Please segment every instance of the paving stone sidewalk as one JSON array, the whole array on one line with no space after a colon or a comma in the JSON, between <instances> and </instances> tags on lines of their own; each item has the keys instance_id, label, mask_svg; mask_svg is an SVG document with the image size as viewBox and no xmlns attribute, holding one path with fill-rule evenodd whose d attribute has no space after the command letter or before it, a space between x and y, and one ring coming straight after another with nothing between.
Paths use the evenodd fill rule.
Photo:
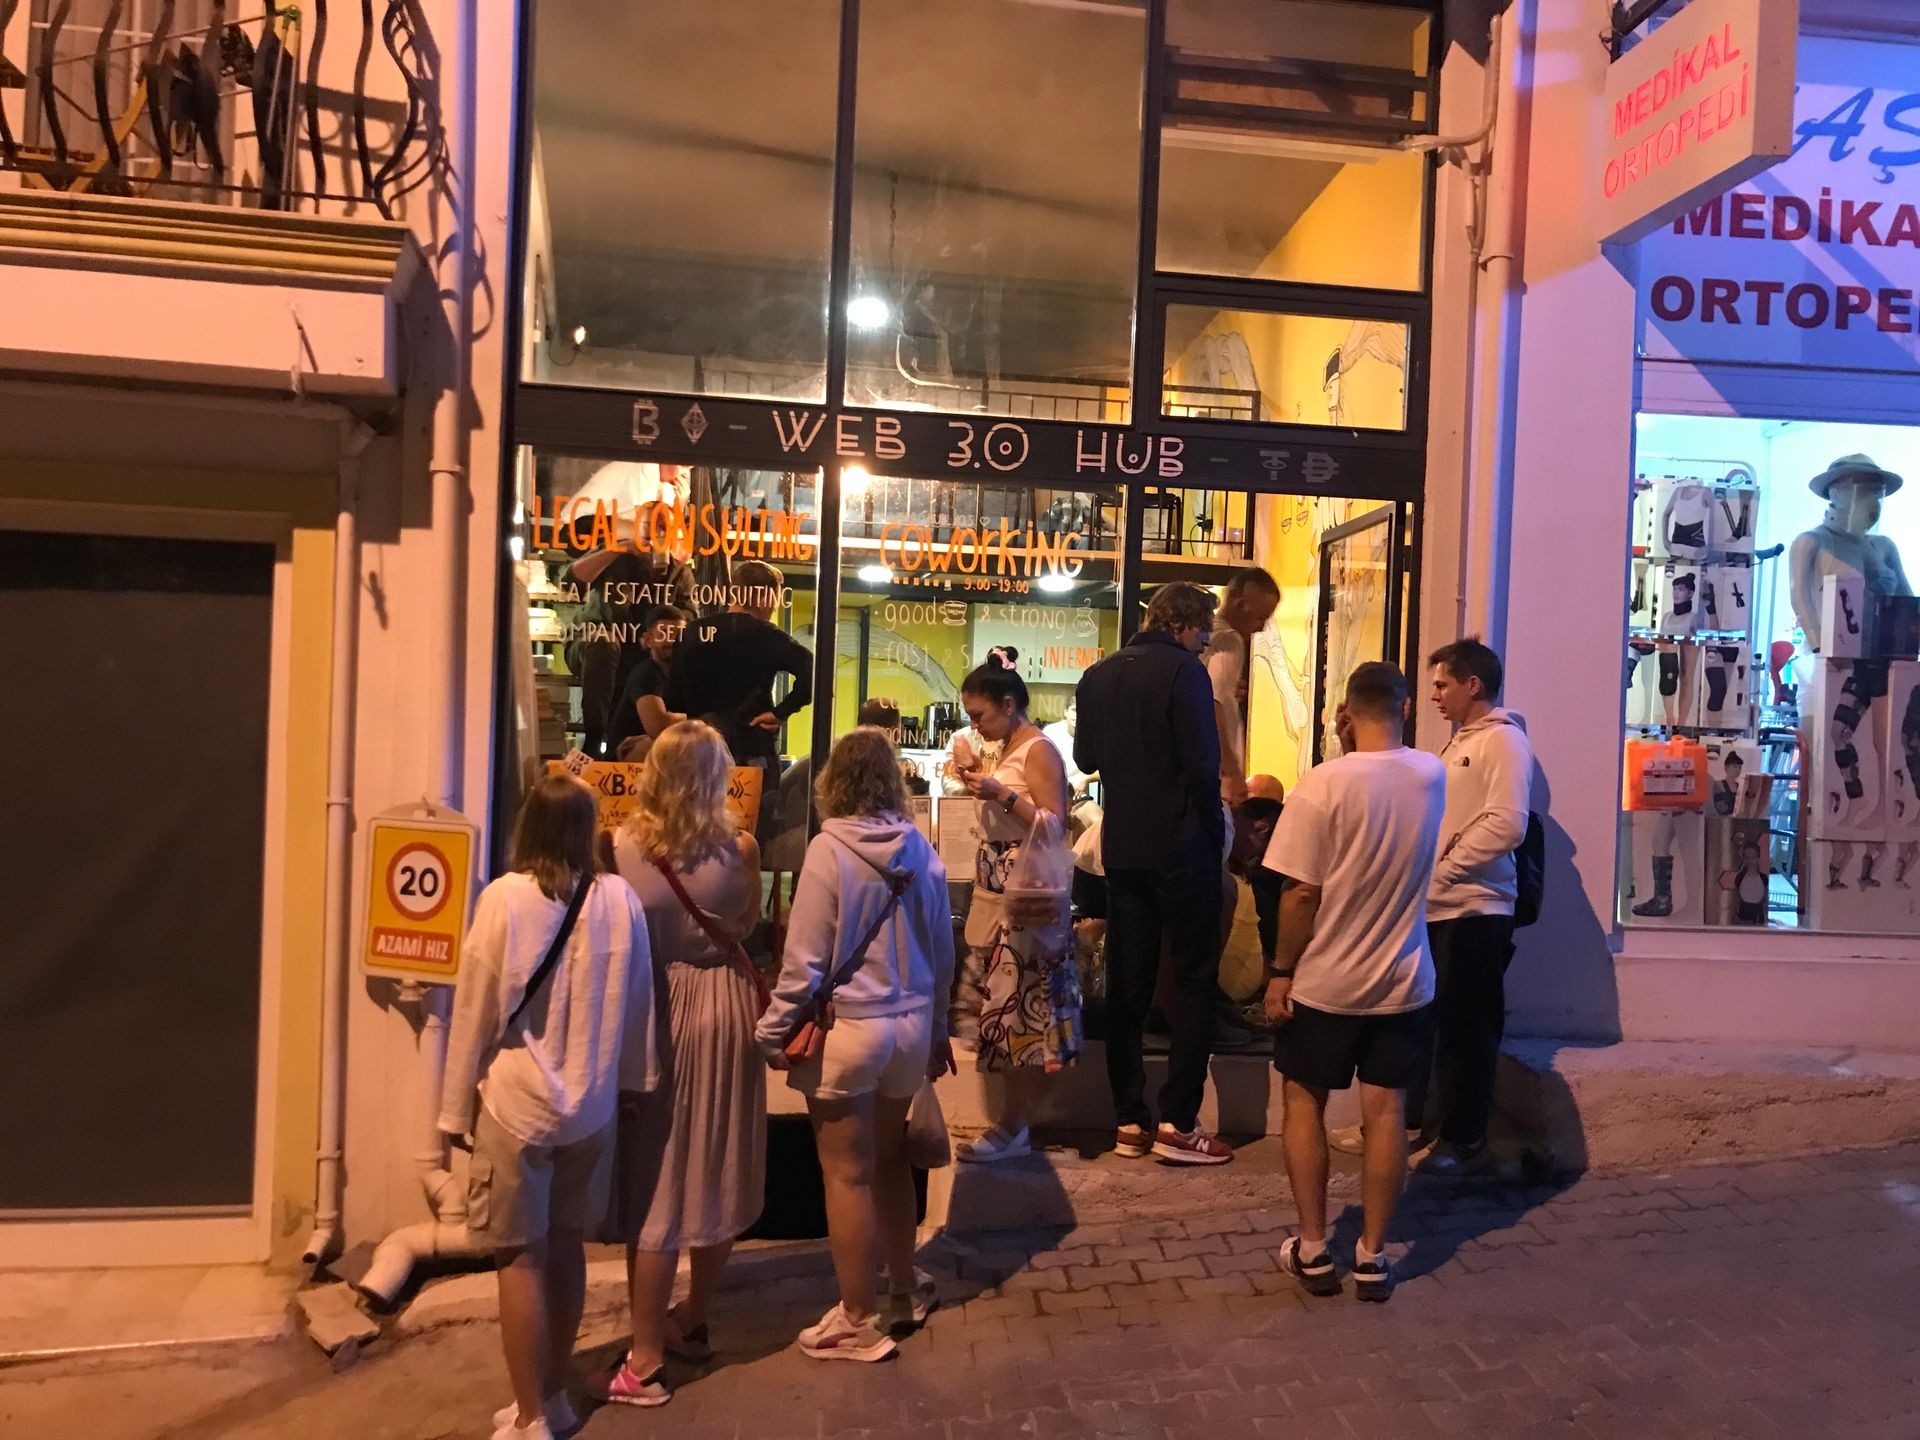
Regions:
<instances>
[{"instance_id":1,"label":"paving stone sidewalk","mask_svg":"<svg viewBox=\"0 0 1920 1440\"><path fill-rule=\"evenodd\" d=\"M925 1258L941 1279L945 1307L888 1365L819 1365L789 1348L793 1331L817 1318L829 1295L824 1272L727 1294L714 1328L726 1354L706 1375L687 1375L666 1410L598 1412L580 1433L592 1440L669 1434L689 1440L969 1440L973 1437L1113 1436L1176 1440L1489 1436L1505 1440L1655 1440L1723 1436L1777 1440L1920 1440L1920 1147L1748 1165L1610 1177L1529 1188L1416 1181L1394 1233L1405 1254L1397 1295L1385 1307L1303 1297L1275 1271L1273 1252L1293 1221L1281 1208L1068 1230L941 1238ZM491 1326L470 1326L414 1341L334 1378L317 1359L146 1434L174 1437L478 1437L505 1384ZM1336 1252L1349 1259L1358 1216L1349 1212L1336 1230ZM0 1383L0 1432L9 1430L6 1386Z\"/></svg>"}]
</instances>

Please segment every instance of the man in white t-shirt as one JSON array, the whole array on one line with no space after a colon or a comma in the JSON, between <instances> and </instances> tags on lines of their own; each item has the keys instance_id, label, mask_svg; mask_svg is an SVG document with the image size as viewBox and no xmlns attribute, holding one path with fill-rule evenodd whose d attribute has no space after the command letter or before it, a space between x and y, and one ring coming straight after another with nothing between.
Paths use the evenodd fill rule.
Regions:
<instances>
[{"instance_id":1,"label":"man in white t-shirt","mask_svg":"<svg viewBox=\"0 0 1920 1440\"><path fill-rule=\"evenodd\" d=\"M1393 1281L1383 1246L1408 1168L1403 1095L1414 1068L1426 1053L1435 978L1426 925L1426 901L1446 798L1445 769L1438 759L1403 743L1410 705L1405 677L1393 664L1369 661L1353 671L1338 719L1345 754L1308 772L1288 798L1263 863L1289 880L1281 899L1279 940L1265 997L1267 1016L1276 1023L1275 1065L1284 1078L1284 1149L1302 1226L1281 1248L1282 1266L1311 1294L1335 1294L1341 1286L1327 1245L1326 1200L1328 1157L1324 1120L1327 1095L1359 1078L1366 1139L1363 1161L1363 1227L1353 1272L1358 1299L1384 1301Z\"/></svg>"},{"instance_id":2,"label":"man in white t-shirt","mask_svg":"<svg viewBox=\"0 0 1920 1440\"><path fill-rule=\"evenodd\" d=\"M1246 726L1245 704L1249 686L1251 645L1255 636L1267 625L1280 600L1278 584L1264 568L1246 567L1235 572L1226 586L1210 644L1202 656L1213 693L1216 724L1220 737L1222 798L1231 808L1247 799Z\"/></svg>"}]
</instances>

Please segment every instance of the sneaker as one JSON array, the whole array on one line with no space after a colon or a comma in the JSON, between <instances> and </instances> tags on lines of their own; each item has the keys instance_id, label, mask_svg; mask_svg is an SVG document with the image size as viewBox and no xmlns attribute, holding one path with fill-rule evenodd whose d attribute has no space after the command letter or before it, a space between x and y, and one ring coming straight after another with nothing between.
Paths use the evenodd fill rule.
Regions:
<instances>
[{"instance_id":1,"label":"sneaker","mask_svg":"<svg viewBox=\"0 0 1920 1440\"><path fill-rule=\"evenodd\" d=\"M604 1402L646 1408L655 1408L669 1403L673 1392L664 1385L664 1366L657 1367L649 1374L643 1377L635 1374L624 1360L611 1371L590 1377L588 1384L589 1392Z\"/></svg>"},{"instance_id":2,"label":"sneaker","mask_svg":"<svg viewBox=\"0 0 1920 1440\"><path fill-rule=\"evenodd\" d=\"M1163 1161L1176 1164L1213 1165L1227 1163L1233 1159L1233 1150L1227 1144L1196 1126L1191 1132L1182 1132L1163 1122L1158 1128L1152 1152Z\"/></svg>"},{"instance_id":3,"label":"sneaker","mask_svg":"<svg viewBox=\"0 0 1920 1440\"><path fill-rule=\"evenodd\" d=\"M888 1333L895 1336L915 1330L924 1324L940 1303L937 1282L928 1272L915 1269L913 1289L906 1291L889 1291L882 1307L879 1326Z\"/></svg>"},{"instance_id":4,"label":"sneaker","mask_svg":"<svg viewBox=\"0 0 1920 1440\"><path fill-rule=\"evenodd\" d=\"M704 1365L713 1359L715 1353L710 1341L708 1324L693 1327L684 1326L681 1312L677 1307L670 1311L669 1318L674 1330L674 1338L669 1339L664 1347L667 1355L690 1365Z\"/></svg>"},{"instance_id":5,"label":"sneaker","mask_svg":"<svg viewBox=\"0 0 1920 1440\"><path fill-rule=\"evenodd\" d=\"M517 1425L518 1408L517 1404L508 1407L505 1420L496 1424L491 1440L554 1440L554 1432L545 1418L536 1419L530 1427L522 1428Z\"/></svg>"},{"instance_id":6,"label":"sneaker","mask_svg":"<svg viewBox=\"0 0 1920 1440\"><path fill-rule=\"evenodd\" d=\"M1301 1238L1295 1234L1284 1241L1278 1254L1282 1270L1293 1278L1310 1295L1325 1297L1339 1294L1341 1286L1330 1249L1325 1249L1309 1262L1301 1259Z\"/></svg>"},{"instance_id":7,"label":"sneaker","mask_svg":"<svg viewBox=\"0 0 1920 1440\"><path fill-rule=\"evenodd\" d=\"M963 1143L954 1148L959 1161L974 1163L992 1163L1029 1156L1031 1152L1030 1135L1026 1126L1010 1132L997 1126L976 1140Z\"/></svg>"},{"instance_id":8,"label":"sneaker","mask_svg":"<svg viewBox=\"0 0 1920 1440\"><path fill-rule=\"evenodd\" d=\"M1356 1298L1364 1302L1383 1303L1390 1298L1394 1284L1390 1258L1383 1254L1370 1262L1357 1258L1352 1272Z\"/></svg>"},{"instance_id":9,"label":"sneaker","mask_svg":"<svg viewBox=\"0 0 1920 1440\"><path fill-rule=\"evenodd\" d=\"M1443 1141L1436 1145L1415 1167L1418 1173L1446 1178L1464 1178L1485 1173L1492 1167L1493 1157L1485 1142L1469 1146L1459 1146Z\"/></svg>"},{"instance_id":10,"label":"sneaker","mask_svg":"<svg viewBox=\"0 0 1920 1440\"><path fill-rule=\"evenodd\" d=\"M1231 1050L1249 1046L1254 1039L1253 1032L1243 1027L1230 1012L1216 1011L1209 1047L1216 1051Z\"/></svg>"},{"instance_id":11,"label":"sneaker","mask_svg":"<svg viewBox=\"0 0 1920 1440\"><path fill-rule=\"evenodd\" d=\"M545 1400L544 1418L551 1433L557 1437L579 1429L581 1423L564 1391ZM514 1424L518 1414L518 1402L509 1402L492 1416L496 1431L504 1430L511 1434L525 1436L531 1432L514 1430Z\"/></svg>"},{"instance_id":12,"label":"sneaker","mask_svg":"<svg viewBox=\"0 0 1920 1440\"><path fill-rule=\"evenodd\" d=\"M1335 1129L1328 1132L1328 1144L1331 1149L1340 1153L1357 1156L1364 1155L1364 1128L1358 1125ZM1410 1155L1419 1150L1423 1140L1423 1131L1408 1128L1406 1135Z\"/></svg>"},{"instance_id":13,"label":"sneaker","mask_svg":"<svg viewBox=\"0 0 1920 1440\"><path fill-rule=\"evenodd\" d=\"M1135 1124L1127 1124L1117 1127L1113 1152L1125 1158L1145 1158L1152 1150L1152 1141L1145 1127Z\"/></svg>"},{"instance_id":14,"label":"sneaker","mask_svg":"<svg viewBox=\"0 0 1920 1440\"><path fill-rule=\"evenodd\" d=\"M815 1359L875 1362L891 1358L897 1351L896 1342L880 1328L879 1316L872 1316L857 1322L848 1317L841 1305L836 1304L817 1324L802 1331L798 1337L798 1344L803 1354Z\"/></svg>"}]
</instances>

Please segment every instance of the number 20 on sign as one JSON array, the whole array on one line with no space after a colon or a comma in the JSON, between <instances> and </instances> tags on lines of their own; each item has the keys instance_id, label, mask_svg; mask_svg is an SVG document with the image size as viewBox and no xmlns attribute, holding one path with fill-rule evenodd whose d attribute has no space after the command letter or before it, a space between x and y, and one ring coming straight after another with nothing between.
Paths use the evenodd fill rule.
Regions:
<instances>
[{"instance_id":1,"label":"number 20 on sign","mask_svg":"<svg viewBox=\"0 0 1920 1440\"><path fill-rule=\"evenodd\" d=\"M462 933L466 924L475 829L463 819L380 818L369 824L366 922L362 958L366 972L437 983L450 983L457 977Z\"/></svg>"}]
</instances>

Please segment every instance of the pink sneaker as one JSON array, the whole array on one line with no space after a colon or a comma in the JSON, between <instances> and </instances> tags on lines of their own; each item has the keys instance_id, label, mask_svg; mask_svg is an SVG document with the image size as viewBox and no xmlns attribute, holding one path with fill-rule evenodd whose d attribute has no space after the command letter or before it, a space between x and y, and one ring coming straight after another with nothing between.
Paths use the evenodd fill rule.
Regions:
<instances>
[{"instance_id":1,"label":"pink sneaker","mask_svg":"<svg viewBox=\"0 0 1920 1440\"><path fill-rule=\"evenodd\" d=\"M649 1408L665 1405L674 1397L663 1381L664 1366L657 1367L646 1377L636 1376L624 1360L613 1370L589 1378L588 1389L595 1397L609 1403Z\"/></svg>"}]
</instances>

